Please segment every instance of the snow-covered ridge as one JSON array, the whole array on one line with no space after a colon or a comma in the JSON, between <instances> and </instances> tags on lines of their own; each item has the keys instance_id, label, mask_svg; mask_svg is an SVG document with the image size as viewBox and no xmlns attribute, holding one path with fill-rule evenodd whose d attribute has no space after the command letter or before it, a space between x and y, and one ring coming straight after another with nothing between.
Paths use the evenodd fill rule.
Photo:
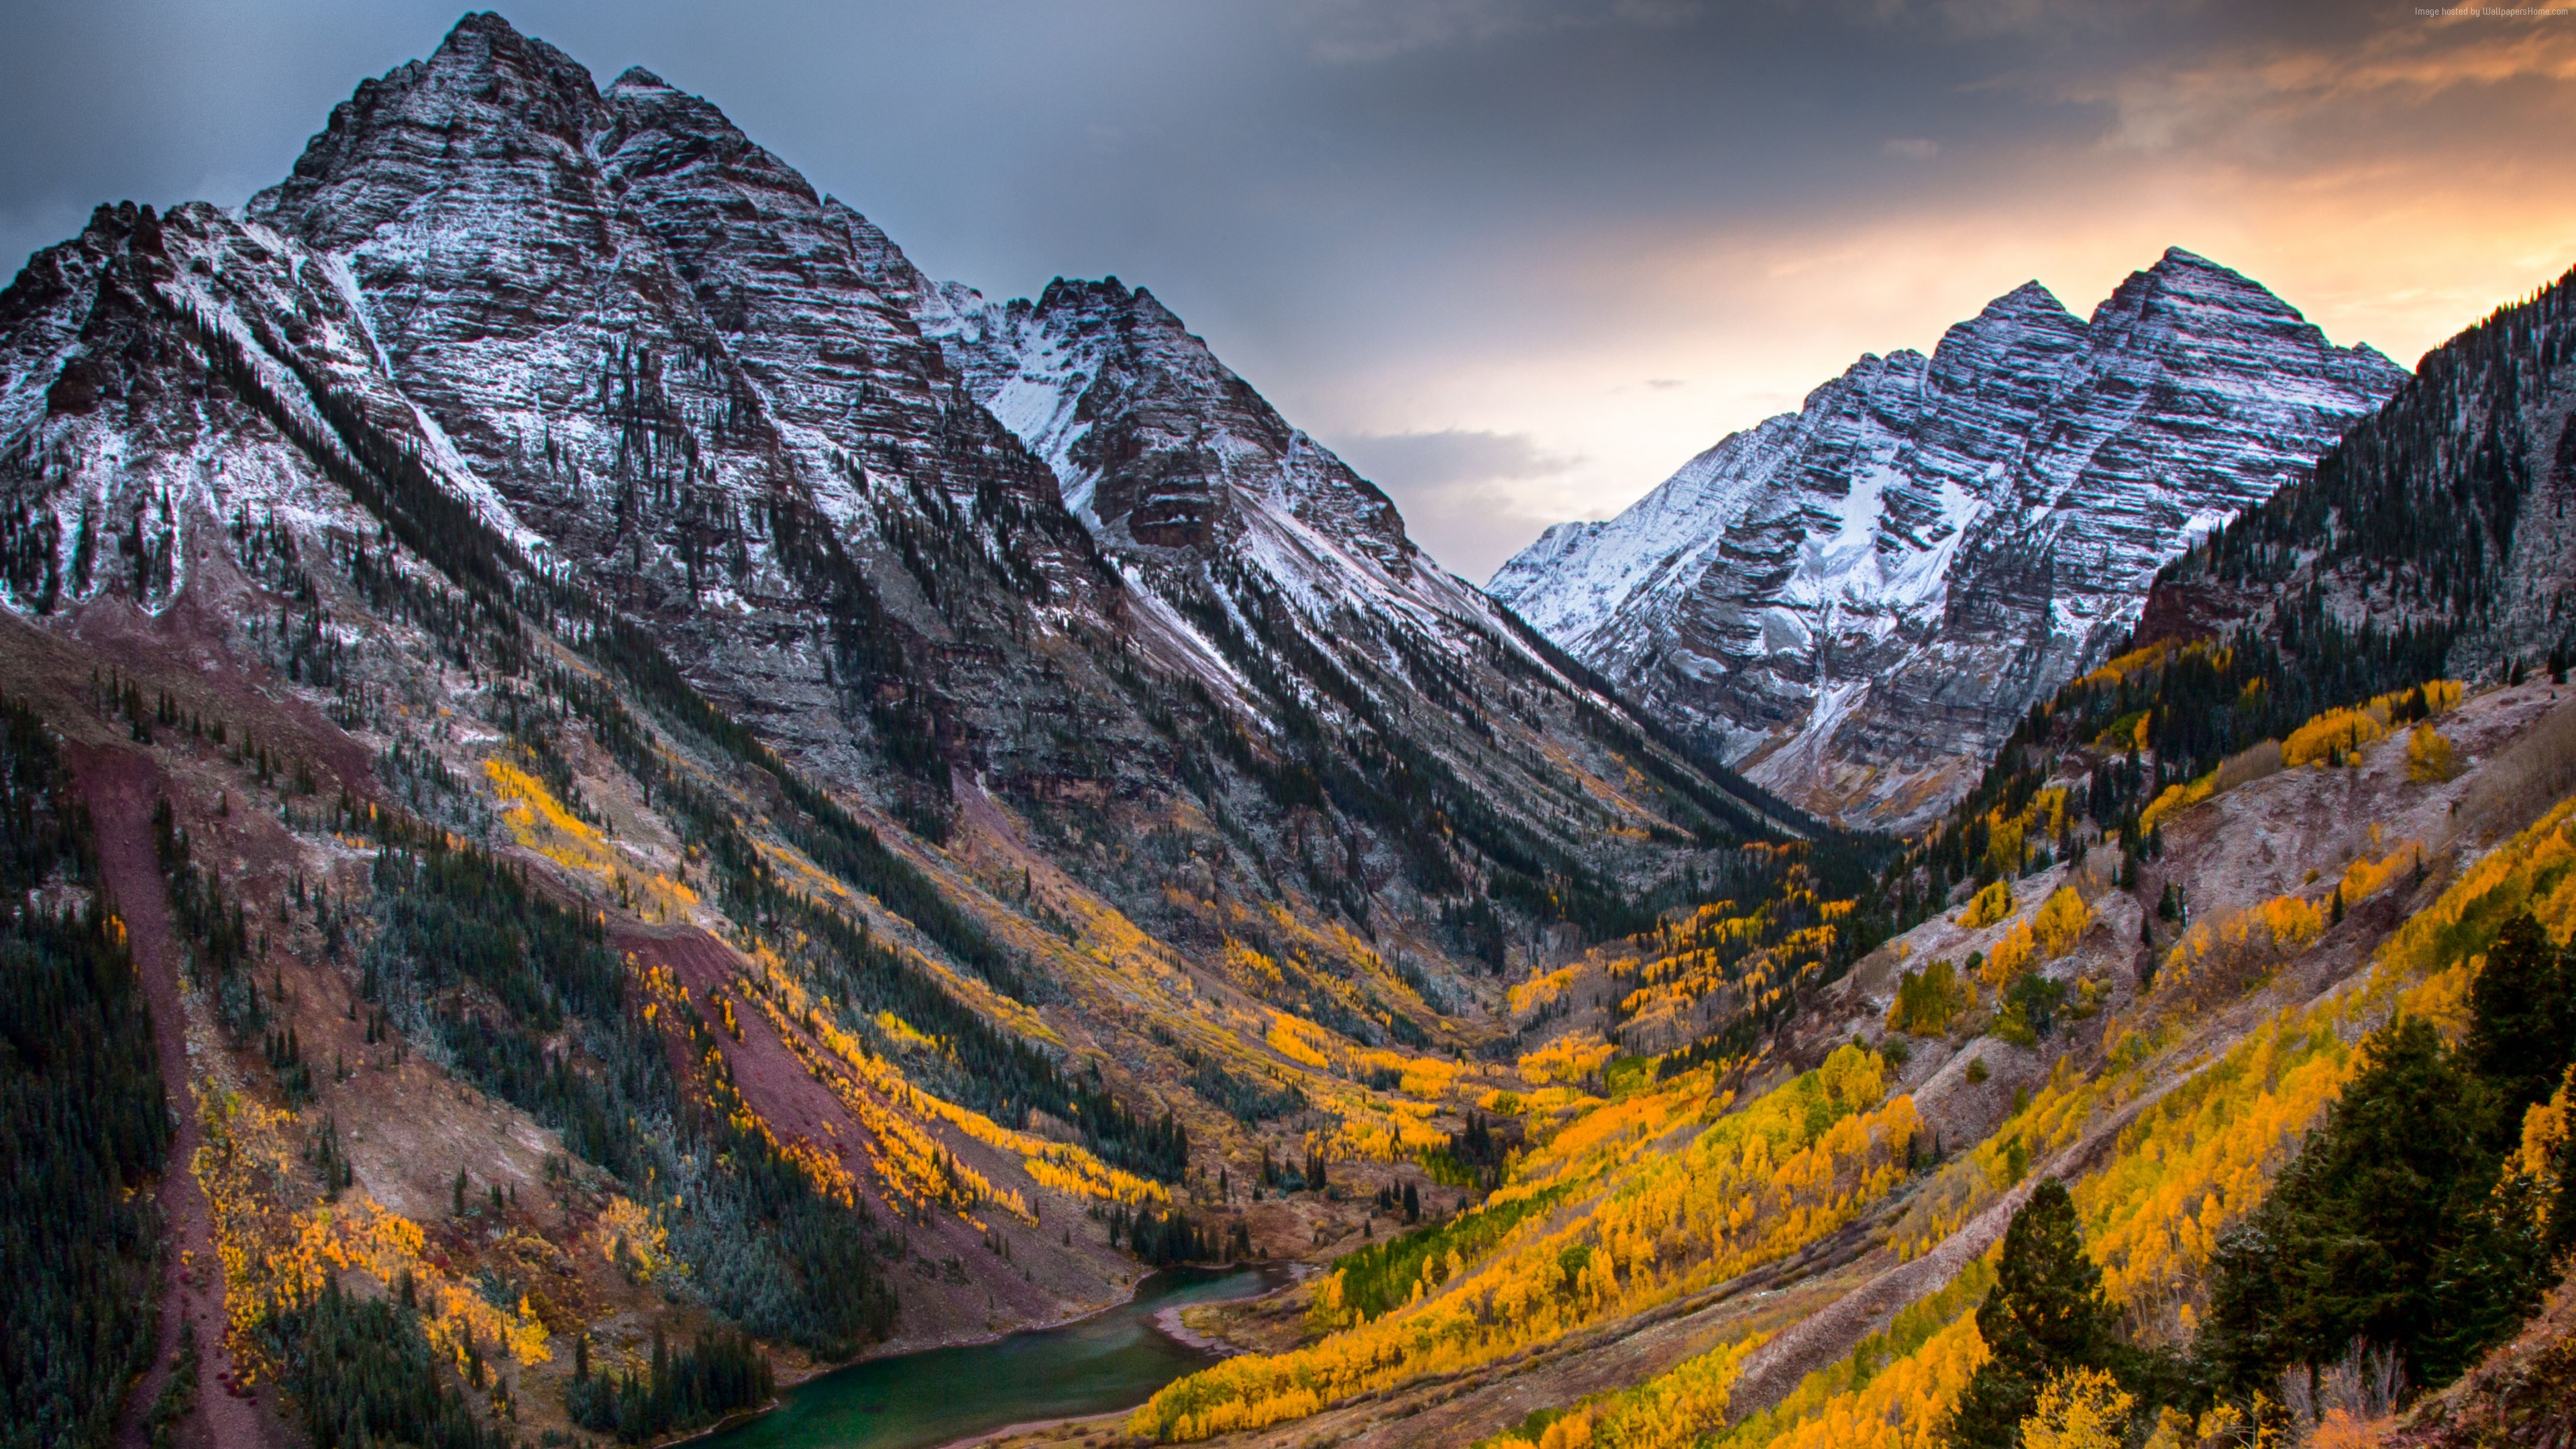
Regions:
<instances>
[{"instance_id":1,"label":"snow-covered ridge","mask_svg":"<svg viewBox=\"0 0 2576 1449\"><path fill-rule=\"evenodd\" d=\"M2336 348L2286 303L2242 275L2176 247L2080 320L2035 282L2016 289L1949 331L1933 352L1866 356L1791 412L1724 438L1614 520L1555 526L1496 573L1488 588L1576 656L1743 762L1757 783L1856 824L1910 824L1954 798L2021 713L2133 620L2155 571L2213 526L2297 476L2347 425L2393 393L2407 373L2367 347Z\"/></svg>"},{"instance_id":2,"label":"snow-covered ridge","mask_svg":"<svg viewBox=\"0 0 2576 1449\"><path fill-rule=\"evenodd\" d=\"M1549 668L1519 643L1485 594L1437 567L1410 541L1392 501L1311 437L1291 425L1149 292L1112 279L1056 280L1038 299L993 303L960 284L901 283L923 333L937 342L972 394L1056 472L1067 505L1138 586L1169 601L1216 597L1209 569L1236 570L1292 606L1316 638L1333 639L1337 614L1354 613L1445 648L1470 648L1464 641L1499 641L1535 668ZM1193 632L1192 654L1214 659L1214 646ZM1190 630L1181 613L1171 613L1173 627ZM1379 661L1400 673L1400 658Z\"/></svg>"}]
</instances>

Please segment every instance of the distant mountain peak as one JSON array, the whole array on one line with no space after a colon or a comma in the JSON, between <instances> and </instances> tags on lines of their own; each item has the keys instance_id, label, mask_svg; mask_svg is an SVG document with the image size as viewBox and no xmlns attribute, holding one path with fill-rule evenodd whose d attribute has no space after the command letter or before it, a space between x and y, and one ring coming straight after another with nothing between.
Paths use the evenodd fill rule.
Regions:
<instances>
[{"instance_id":1,"label":"distant mountain peak","mask_svg":"<svg viewBox=\"0 0 2576 1449\"><path fill-rule=\"evenodd\" d=\"M1801 409L1725 438L1613 521L1554 527L1498 572L1488 587L1562 646L1727 752L1759 784L1856 825L1924 819L1966 787L2016 718L2134 620L2155 569L2225 518L2297 477L2344 428L2395 390L2407 375L2369 348L2337 348L2287 303L2245 275L2177 246L2126 279L2084 320L2035 281L2009 291L1946 332L1932 354L1870 355L1808 395Z\"/></svg>"}]
</instances>

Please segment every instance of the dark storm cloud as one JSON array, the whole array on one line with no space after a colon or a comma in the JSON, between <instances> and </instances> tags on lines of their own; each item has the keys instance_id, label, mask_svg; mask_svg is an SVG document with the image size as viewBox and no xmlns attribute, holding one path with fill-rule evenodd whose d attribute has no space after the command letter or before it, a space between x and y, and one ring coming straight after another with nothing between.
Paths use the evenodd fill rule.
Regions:
<instances>
[{"instance_id":1,"label":"dark storm cloud","mask_svg":"<svg viewBox=\"0 0 2576 1449\"><path fill-rule=\"evenodd\" d=\"M2188 244L2262 276L2348 341L2357 331L2402 356L2564 263L2576 207L2562 135L2576 26L2426 23L2407 5L2055 0L1355 0L696 5L540 1L504 11L607 78L636 63L713 100L759 141L885 226L925 269L1002 295L1031 294L1053 276L1114 274L1151 287L1291 417L1386 482L1433 551L1475 577L1548 518L1610 512L1725 431L1787 404L1863 351L1930 345L1942 325L2037 274L2080 310L2170 242ZM459 13L441 4L111 2L0 13L0 247L9 261L70 234L97 201L240 200L277 177L358 80L430 51Z\"/></svg>"}]
</instances>

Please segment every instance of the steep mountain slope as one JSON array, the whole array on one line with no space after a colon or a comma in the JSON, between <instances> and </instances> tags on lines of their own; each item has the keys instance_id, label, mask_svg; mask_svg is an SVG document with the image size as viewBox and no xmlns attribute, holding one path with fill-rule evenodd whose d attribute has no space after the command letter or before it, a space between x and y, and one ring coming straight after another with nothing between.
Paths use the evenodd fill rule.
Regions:
<instances>
[{"instance_id":1,"label":"steep mountain slope","mask_svg":"<svg viewBox=\"0 0 2576 1449\"><path fill-rule=\"evenodd\" d=\"M2576 487L2576 274L2498 312L2426 356L2415 379L2320 459L2313 473L2227 526L2159 575L2143 614L2140 643L2244 630L2296 649L2318 620L2419 636L2421 647L2461 677L2497 676L2514 667L2576 658L2576 544L2567 515Z\"/></svg>"},{"instance_id":2,"label":"steep mountain slope","mask_svg":"<svg viewBox=\"0 0 2576 1449\"><path fill-rule=\"evenodd\" d=\"M1593 860L1606 843L1560 829L1547 802L1557 767L1542 739L1479 722L1500 715L1542 720L1566 666L1486 596L1438 567L1410 540L1391 501L1278 413L1151 295L1111 279L1095 283L1056 280L1038 300L991 304L965 288L897 284L974 395L1055 469L1069 504L1148 606L1157 603L1193 647L1182 657L1212 693L1249 696L1256 710L1278 719L1303 713L1309 700L1346 706L1403 753L1407 789L1435 788L1444 774L1485 782L1478 811L1501 811L1513 833L1574 860ZM1669 745L1647 746L1641 734L1629 749L1634 767L1690 800L1701 832L1796 828L1793 813L1721 774L1711 792L1672 770ZM1614 740L1641 725L1609 724ZM1421 756L1406 738L1432 742ZM1413 714L1425 700L1442 713Z\"/></svg>"},{"instance_id":3,"label":"steep mountain slope","mask_svg":"<svg viewBox=\"0 0 2576 1449\"><path fill-rule=\"evenodd\" d=\"M1310 1296L1304 1339L1265 1338L1260 1316L1216 1317L1265 1349L1171 1386L1129 1421L1131 1435L1160 1441L1721 1445L1741 1449L1936 1443L2002 1341L1978 1306L2011 1286L1992 1256L2043 1178L2064 1184L2079 1268L2098 1277L2113 1338L2164 1352L2173 1377L2110 1353L2138 1408L2130 1436L2218 1444L2260 1391L2319 1435L2386 1427L2394 1396L2344 1354L2373 1264L2413 1264L2372 1340L2427 1388L2496 1357L2414 1413L2406 1433L2448 1443L2485 1425L2529 1438L2563 1397L2564 1300L2514 1338L2546 1287L2576 1172L2561 1075L2576 1052L2562 1009L2576 939L2576 704L2483 631L2528 629L2508 601L2550 598L2559 561L2522 554L2514 519L2553 485L2565 284L2462 335L2296 487L2165 571L2147 611L2177 628L2066 684L2023 719L1972 795L1883 873L1877 899L1903 928L1844 975L1800 987L1795 1014L1740 1055L1714 1059L1665 1035L1672 1002L1775 978L1771 959L1733 946L1745 918L1715 906L1525 980L1512 1004L1540 1038L1511 1104L1529 1144L1474 1213L1344 1258ZM2334 1235L2273 1272L2256 1224ZM2430 1134L2389 1093L2437 1091L2455 1130ZM2458 1198L2424 1190L2417 1156L2467 1165ZM2284 591L2258 575L2284 558L2315 570ZM2313 1218L2318 1200L2405 1206ZM2483 658L2483 679L2442 679L2444 663ZM2261 550L2300 513L2324 526ZM2446 1293L2475 1307L2425 1314Z\"/></svg>"},{"instance_id":4,"label":"steep mountain slope","mask_svg":"<svg viewBox=\"0 0 2576 1449\"><path fill-rule=\"evenodd\" d=\"M187 1168L160 1192L175 1255L157 1373L185 1387L183 1322L199 1325L209 1394L172 1400L197 1435L241 1439L235 1419L357 1404L378 1437L440 1421L673 1433L763 1393L746 1354L787 1368L1066 1317L1122 1292L1141 1261L1317 1252L1367 1219L1370 1191L1420 1186L1509 1070L1502 974L1712 895L1761 895L1836 868L1805 821L1705 760L1412 546L1387 500L1294 430L1143 293L1068 284L1013 312L925 282L882 233L747 140L712 108L637 70L603 91L569 58L491 16L468 16L432 56L362 85L283 182L242 209L106 207L0 293L0 681L98 822L100 860L45 888L134 932L173 1101L198 1104ZM1807 896L1777 923L1811 973L1858 953ZM689 1395L630 1393L661 1331L694 1341ZM355 1336L418 1371L349 1379L297 1346ZM321 1262L412 1291L343 1302ZM1041 378L1047 348L1080 360L1080 384Z\"/></svg>"},{"instance_id":5,"label":"steep mountain slope","mask_svg":"<svg viewBox=\"0 0 2576 1449\"><path fill-rule=\"evenodd\" d=\"M1869 356L1790 413L1723 440L1613 521L1558 525L1495 574L1493 593L1630 694L1723 748L1757 783L1853 824L1917 824L1957 797L2022 714L2132 623L2154 569L2237 510L2268 497L2406 376L2368 348L2336 349L2277 297L2240 275L2177 248L2126 281L2085 321L2031 283L1950 330L1932 355Z\"/></svg>"},{"instance_id":6,"label":"steep mountain slope","mask_svg":"<svg viewBox=\"0 0 2576 1449\"><path fill-rule=\"evenodd\" d=\"M2446 779L2415 772L2405 738L2370 741L2335 768L2274 770L2173 812L2133 876L2116 850L1998 878L2002 905L1951 902L1816 994L1758 1064L1604 1073L1516 1098L1529 1144L1476 1211L1342 1258L1306 1299L1303 1338L1266 1337L1258 1314L1213 1314L1201 1323L1264 1348L1171 1386L1127 1424L1138 1440L1229 1444L1604 1443L1782 1449L1933 1444L1989 1349L1973 1315L1996 1283L1992 1255L2036 1181L2062 1180L2123 1339L2191 1353L2233 1230L2365 1066L2359 1043L2398 1016L2430 1021L2456 1041L2479 1009L2473 982L2501 927L2528 908L2560 946L2576 919L2576 708L2539 681L2469 696L2433 720L2466 766ZM1721 930L1639 936L1528 984L1524 1007L1576 1040L1611 1019L1625 995L1689 974ZM2052 809L2044 794L2017 812L2025 829Z\"/></svg>"}]
</instances>

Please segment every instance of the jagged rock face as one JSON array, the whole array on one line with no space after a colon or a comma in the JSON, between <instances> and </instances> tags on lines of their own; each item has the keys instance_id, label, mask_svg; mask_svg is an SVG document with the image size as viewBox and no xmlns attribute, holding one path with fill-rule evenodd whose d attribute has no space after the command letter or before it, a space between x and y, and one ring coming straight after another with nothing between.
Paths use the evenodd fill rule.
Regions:
<instances>
[{"instance_id":1,"label":"jagged rock face","mask_svg":"<svg viewBox=\"0 0 2576 1449\"><path fill-rule=\"evenodd\" d=\"M1107 545L1196 551L1240 542L1253 508L1272 508L1393 572L1410 573L1420 563L1392 501L1281 416L1148 291L1129 290L1114 277L1097 282L1057 280L1036 300L990 305L971 292L950 288L923 310L922 326L952 354L980 400L1055 467L1072 505Z\"/></svg>"},{"instance_id":2,"label":"jagged rock face","mask_svg":"<svg viewBox=\"0 0 2576 1449\"><path fill-rule=\"evenodd\" d=\"M601 94L579 64L492 16L469 16L433 56L361 86L282 184L253 198L249 215L345 262L372 317L391 378L564 562L597 580L623 606L684 638L683 656L719 696L806 748L834 753L880 694L927 691L945 753L978 768L1011 745L986 708L1042 669L1018 643L1033 632L1027 603L1112 610L1087 540L1062 514L1051 475L960 391L904 312L870 287L859 250L883 239L700 101L638 69Z\"/></svg>"},{"instance_id":3,"label":"jagged rock face","mask_svg":"<svg viewBox=\"0 0 2576 1449\"><path fill-rule=\"evenodd\" d=\"M2425 356L2414 379L2320 458L2313 472L2164 570L2149 595L2139 632L2142 639L2207 637L2251 626L2295 654L2313 647L2285 625L2283 603L2316 600L2323 615L2350 630L2367 626L2382 644L2408 633L2427 644L2451 676L2486 679L2576 653L2576 380L2576 272L2521 303L2501 310Z\"/></svg>"},{"instance_id":4,"label":"jagged rock face","mask_svg":"<svg viewBox=\"0 0 2576 1449\"><path fill-rule=\"evenodd\" d=\"M1651 887L1776 809L1643 727L1491 599L1423 558L1388 499L1286 421L1146 292L1071 282L1005 308L924 277L882 232L750 141L711 106L633 70L603 92L565 55L482 14L465 19L431 57L361 86L284 181L242 209L103 210L82 237L41 254L0 301L0 585L12 610L48 617L110 591L154 610L184 589L193 562L271 524L341 559L385 537L384 488L417 475L431 514L459 502L500 537L486 584L545 575L644 625L697 686L839 792L930 833L966 779L1035 814L1082 801L1087 871L1152 929L1236 891L1408 930L1437 958L1442 921L1505 882L1523 903ZM1151 867L1096 844L1132 827L1192 838Z\"/></svg>"},{"instance_id":5,"label":"jagged rock face","mask_svg":"<svg viewBox=\"0 0 2576 1449\"><path fill-rule=\"evenodd\" d=\"M1554 776L1566 736L1531 707L1530 680L1591 696L1529 647L1518 623L1481 592L1431 563L1409 539L1394 504L1329 451L1290 424L1150 293L1116 281L1053 281L1038 299L996 304L955 283L939 287L889 264L880 287L910 300L923 334L937 340L976 398L1058 473L1067 501L1180 648L1172 660L1211 690L1287 732L1311 701L1342 712L1374 748L1394 747L1480 783L1485 806L1532 840L1594 863L1625 853L1613 834L1595 837L1563 810ZM1760 811L1763 802L1737 796L1729 807ZM1311 663L1277 669L1271 657Z\"/></svg>"},{"instance_id":6,"label":"jagged rock face","mask_svg":"<svg viewBox=\"0 0 2576 1449\"><path fill-rule=\"evenodd\" d=\"M2017 718L2133 622L2155 570L2212 527L2292 480L2347 426L2401 385L2407 374L2367 347L2337 349L2279 298L2240 275L2177 248L2125 281L2088 319L2077 319L2034 282L1950 330L1932 355L1870 356L1808 397L1803 408L1724 439L1616 519L1556 526L1493 577L1493 593L1648 706L1705 735L1759 783L1852 825L1907 826L1930 816L1967 787Z\"/></svg>"}]
</instances>

